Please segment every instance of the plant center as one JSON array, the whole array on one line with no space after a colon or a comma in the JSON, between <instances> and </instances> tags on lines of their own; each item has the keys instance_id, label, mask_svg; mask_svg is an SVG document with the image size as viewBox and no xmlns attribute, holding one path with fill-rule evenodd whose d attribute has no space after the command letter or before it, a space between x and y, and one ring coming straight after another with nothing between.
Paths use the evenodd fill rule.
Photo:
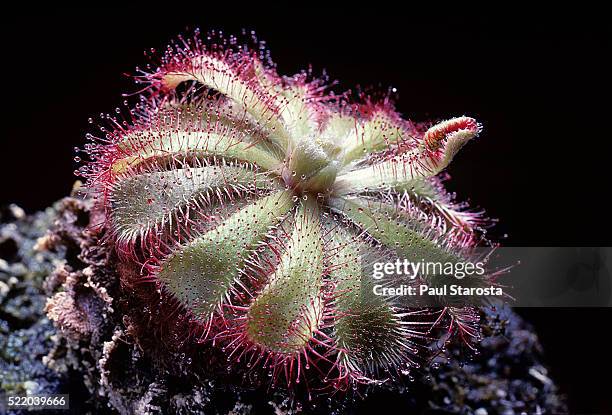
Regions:
<instances>
[{"instance_id":1,"label":"plant center","mask_svg":"<svg viewBox=\"0 0 612 415\"><path fill-rule=\"evenodd\" d=\"M341 148L329 140L318 138L314 140L307 138L300 141L289 150L282 177L286 185L298 192L303 193L328 193L331 189L341 165L338 157L341 151Z\"/></svg>"}]
</instances>

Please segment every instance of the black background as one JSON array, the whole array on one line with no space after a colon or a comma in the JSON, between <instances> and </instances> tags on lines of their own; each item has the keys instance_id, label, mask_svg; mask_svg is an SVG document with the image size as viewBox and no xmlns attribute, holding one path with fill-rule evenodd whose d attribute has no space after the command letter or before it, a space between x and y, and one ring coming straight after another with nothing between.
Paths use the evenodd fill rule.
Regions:
<instances>
[{"instance_id":1,"label":"black background","mask_svg":"<svg viewBox=\"0 0 612 415\"><path fill-rule=\"evenodd\" d=\"M179 3L175 14L170 4L148 14L138 10L62 12L4 17L2 41L2 88L4 105L1 130L0 203L15 202L31 213L68 194L74 181L73 147L83 145L89 117L114 110L123 100L121 93L137 90L129 78L121 75L144 63L143 51L152 47L159 49L188 27L214 28L237 34L241 28L255 29L260 37L267 41L281 74L292 74L312 64L315 74L324 69L346 89L358 84L365 86L396 87L399 92L398 110L417 121L467 114L475 117L485 125L482 136L462 150L448 170L453 177L450 187L500 221L493 232L504 244L518 246L612 246L609 199L611 139L609 79L610 32L599 12L569 12L564 15L501 12L484 16L394 11L345 15L339 11L320 10L308 11L305 2L286 15L256 14L230 3L222 11L183 9ZM526 309L518 311L535 325L543 343L552 374L568 398L573 413L612 412L609 388L612 369L608 335L612 319L611 309Z\"/></svg>"}]
</instances>

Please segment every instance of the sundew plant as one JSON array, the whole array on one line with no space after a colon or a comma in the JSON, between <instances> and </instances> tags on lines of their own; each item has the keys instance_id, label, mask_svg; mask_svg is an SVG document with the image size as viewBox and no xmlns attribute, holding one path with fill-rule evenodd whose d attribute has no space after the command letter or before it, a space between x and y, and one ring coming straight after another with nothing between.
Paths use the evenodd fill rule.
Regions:
<instances>
[{"instance_id":1,"label":"sundew plant","mask_svg":"<svg viewBox=\"0 0 612 415\"><path fill-rule=\"evenodd\" d=\"M327 80L314 77L308 70L289 77L278 74L263 43L250 37L245 41L211 32L207 37L196 32L192 37L180 37L161 54L153 53L149 64L134 76L140 87L138 103L102 117L98 133L88 135L87 159L77 172L87 179L86 187L103 217L101 243L114 251L120 269L127 264L140 272L122 276L122 280L137 280L130 290L152 283L175 304L168 318L180 316L190 321L189 341L203 348L218 348L225 354L236 372L267 372L270 383L292 387L301 382L342 390L402 377L427 360L428 343L456 338L471 346L479 337L479 309L449 304L432 309L402 298L373 294L372 264L406 258L455 264L472 259L475 247L483 244L483 215L454 200L444 189L440 175L463 146L482 131L479 122L465 115L433 123L415 123L400 116L388 94L334 93ZM438 284L435 274L418 277L430 285ZM471 280L471 285L488 284L488 275Z\"/></svg>"}]
</instances>

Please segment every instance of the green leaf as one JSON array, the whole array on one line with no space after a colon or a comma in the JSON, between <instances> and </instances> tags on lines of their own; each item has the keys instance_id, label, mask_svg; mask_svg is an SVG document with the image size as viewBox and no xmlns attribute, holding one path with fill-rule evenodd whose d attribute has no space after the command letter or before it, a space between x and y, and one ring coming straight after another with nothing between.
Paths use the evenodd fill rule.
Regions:
<instances>
[{"instance_id":1,"label":"green leaf","mask_svg":"<svg viewBox=\"0 0 612 415\"><path fill-rule=\"evenodd\" d=\"M281 98L275 94L268 88L264 88L257 76L257 71L251 71L250 73L240 72L237 68L217 58L207 55L199 55L183 70L179 69L173 70L164 75L163 79L164 87L170 89L176 88L183 81L196 81L208 87L216 90L227 96L240 105L264 127L274 132L272 139L286 149L289 142L289 136L283 124L277 115L283 102Z\"/></svg>"},{"instance_id":2,"label":"green leaf","mask_svg":"<svg viewBox=\"0 0 612 415\"><path fill-rule=\"evenodd\" d=\"M284 99L283 103L280 108L280 115L287 130L292 138L297 138L310 137L318 128L317 115L318 117L316 105L308 102L308 90L306 86L299 86L295 85L289 87L283 88L280 92Z\"/></svg>"},{"instance_id":3,"label":"green leaf","mask_svg":"<svg viewBox=\"0 0 612 415\"><path fill-rule=\"evenodd\" d=\"M344 158L344 165L348 164L354 161L362 159L373 153L387 149L391 144L395 144L408 139L409 133L389 117L386 113L381 111L377 113L369 121L356 121L352 118L348 118L353 122L353 129L345 141L346 148Z\"/></svg>"},{"instance_id":4,"label":"green leaf","mask_svg":"<svg viewBox=\"0 0 612 415\"><path fill-rule=\"evenodd\" d=\"M177 220L185 208L197 205L197 213L203 213L212 202L219 202L221 197L238 197L242 193L248 193L258 190L271 188L273 183L267 175L257 173L251 169L235 166L214 165L200 168L184 168L173 170L140 174L132 177L126 177L114 184L109 197L111 204L111 215L115 232L119 241L132 241L154 229L159 229Z\"/></svg>"},{"instance_id":5,"label":"green leaf","mask_svg":"<svg viewBox=\"0 0 612 415\"><path fill-rule=\"evenodd\" d=\"M332 231L332 245L329 250L334 253L330 259L330 278L336 285L335 291L338 297L335 302L337 317L335 324L335 338L341 354L342 363L355 375L363 374L370 375L390 366L400 365L406 361L406 353L409 348L408 334L403 327L401 320L395 313L385 298L374 294L373 290L375 283L382 283L373 279L372 265L374 261L382 261L384 256L376 252L364 242L337 225Z\"/></svg>"},{"instance_id":6,"label":"green leaf","mask_svg":"<svg viewBox=\"0 0 612 415\"><path fill-rule=\"evenodd\" d=\"M198 317L207 318L228 295L251 249L263 240L272 227L276 226L293 206L291 194L285 190L263 198L232 215L216 228L180 247L162 263L158 277L178 300Z\"/></svg>"},{"instance_id":7,"label":"green leaf","mask_svg":"<svg viewBox=\"0 0 612 415\"><path fill-rule=\"evenodd\" d=\"M250 306L247 319L247 334L253 342L268 350L289 354L301 351L310 340L319 323L322 306L321 290L323 270L323 250L318 208L315 201L310 200L302 202L295 217L295 222L286 252L282 256L280 264L268 283Z\"/></svg>"},{"instance_id":8,"label":"green leaf","mask_svg":"<svg viewBox=\"0 0 612 415\"><path fill-rule=\"evenodd\" d=\"M149 130L134 130L127 134L118 145L118 149L129 156L119 159L113 163L112 169L114 173L120 174L135 168L145 161L158 158L164 158L170 156L194 156L202 158L217 157L251 163L266 171L275 170L280 166L281 162L275 154L275 150L271 144L262 141L255 143L247 141L239 134L232 135L229 131L221 133L203 131L199 132L172 129L168 126L158 126Z\"/></svg>"},{"instance_id":9,"label":"green leaf","mask_svg":"<svg viewBox=\"0 0 612 415\"><path fill-rule=\"evenodd\" d=\"M456 262L462 259L437 242L432 236L427 234L421 223L399 211L395 207L379 201L372 201L368 204L361 198L331 198L329 203L332 208L339 213L344 215L360 228L380 243L397 252L400 257L417 262L421 261L438 262Z\"/></svg>"},{"instance_id":10,"label":"green leaf","mask_svg":"<svg viewBox=\"0 0 612 415\"><path fill-rule=\"evenodd\" d=\"M445 121L429 129L425 134L422 145L405 152L393 155L388 159L363 168L357 169L338 176L337 190L339 194L346 194L385 189L403 190L409 187L411 182L418 179L435 176L447 167L457 153L468 141L476 136L480 130L476 122L472 118L462 117ZM461 129L467 123L470 128Z\"/></svg>"}]
</instances>

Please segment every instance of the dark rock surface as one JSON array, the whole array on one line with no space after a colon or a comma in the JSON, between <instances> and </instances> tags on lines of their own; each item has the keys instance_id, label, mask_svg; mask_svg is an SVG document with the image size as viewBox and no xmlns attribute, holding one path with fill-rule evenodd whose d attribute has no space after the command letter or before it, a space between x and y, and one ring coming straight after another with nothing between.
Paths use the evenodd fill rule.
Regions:
<instances>
[{"instance_id":1,"label":"dark rock surface","mask_svg":"<svg viewBox=\"0 0 612 415\"><path fill-rule=\"evenodd\" d=\"M70 413L209 413L213 414L318 413L359 414L392 409L392 413L426 413L505 414L568 413L565 405L542 362L542 351L536 335L528 325L509 309L485 310L483 319L484 337L476 354L469 354L459 345L441 349L433 364L399 384L373 387L359 391L359 396L314 394L310 401L300 394L290 396L280 388L254 387L261 379L253 378L247 383L226 374L210 374L209 367L222 366L223 356L176 341L183 327L172 322L155 332L146 322L163 317L163 310L148 310L144 296L159 295L153 287L122 287L108 253L97 245L97 235L85 229L90 222L95 223L86 202L68 197L45 211L28 217L16 205L2 210L0 229L0 414L6 412L5 396L19 394L70 394Z\"/></svg>"}]
</instances>

